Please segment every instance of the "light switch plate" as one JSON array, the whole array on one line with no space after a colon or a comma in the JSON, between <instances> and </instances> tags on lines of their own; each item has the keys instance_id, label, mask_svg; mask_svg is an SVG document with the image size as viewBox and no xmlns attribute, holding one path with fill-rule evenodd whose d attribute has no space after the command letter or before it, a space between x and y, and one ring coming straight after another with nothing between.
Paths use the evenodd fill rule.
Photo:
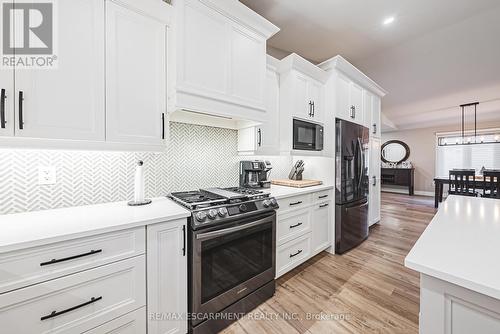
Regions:
<instances>
[{"instance_id":1,"label":"light switch plate","mask_svg":"<svg viewBox=\"0 0 500 334\"><path fill-rule=\"evenodd\" d=\"M38 169L38 184L41 185L52 185L56 183L56 168L53 166L39 166Z\"/></svg>"}]
</instances>

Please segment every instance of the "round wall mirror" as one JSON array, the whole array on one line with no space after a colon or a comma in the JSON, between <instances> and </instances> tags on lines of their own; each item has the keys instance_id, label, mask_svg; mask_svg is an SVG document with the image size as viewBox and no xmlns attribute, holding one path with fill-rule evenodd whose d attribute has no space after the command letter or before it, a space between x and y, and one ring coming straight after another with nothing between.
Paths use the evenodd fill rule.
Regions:
<instances>
[{"instance_id":1,"label":"round wall mirror","mask_svg":"<svg viewBox=\"0 0 500 334\"><path fill-rule=\"evenodd\" d=\"M398 164L408 159L410 155L410 150L409 146L405 143L401 141L397 140L392 140L384 143L381 148L381 159L386 163L394 163Z\"/></svg>"}]
</instances>

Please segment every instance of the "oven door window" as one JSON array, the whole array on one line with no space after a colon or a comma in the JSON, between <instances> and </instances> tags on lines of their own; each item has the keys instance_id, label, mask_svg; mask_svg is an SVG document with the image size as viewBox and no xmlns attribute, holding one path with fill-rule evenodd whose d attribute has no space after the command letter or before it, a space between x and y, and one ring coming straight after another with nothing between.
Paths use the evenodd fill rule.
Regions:
<instances>
[{"instance_id":1,"label":"oven door window","mask_svg":"<svg viewBox=\"0 0 500 334\"><path fill-rule=\"evenodd\" d=\"M271 268L272 268L272 255L273 235L272 230L273 224L270 222L265 224L210 239L202 242L201 247L201 303L203 304L259 274Z\"/></svg>"}]
</instances>

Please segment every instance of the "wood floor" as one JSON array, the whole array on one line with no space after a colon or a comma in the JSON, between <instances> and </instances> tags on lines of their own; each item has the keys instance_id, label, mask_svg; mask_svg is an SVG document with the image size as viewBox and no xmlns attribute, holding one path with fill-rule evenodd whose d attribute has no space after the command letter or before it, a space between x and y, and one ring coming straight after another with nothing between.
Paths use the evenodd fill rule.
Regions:
<instances>
[{"instance_id":1,"label":"wood floor","mask_svg":"<svg viewBox=\"0 0 500 334\"><path fill-rule=\"evenodd\" d=\"M226 329L223 333L227 334L252 333L311 333L388 333L409 334L418 333L419 291L419 275L403 266L404 258L432 218L435 213L433 198L384 193L382 197L381 222L371 228L369 238L357 248L341 256L324 252L279 279L275 296L246 316Z\"/></svg>"}]
</instances>

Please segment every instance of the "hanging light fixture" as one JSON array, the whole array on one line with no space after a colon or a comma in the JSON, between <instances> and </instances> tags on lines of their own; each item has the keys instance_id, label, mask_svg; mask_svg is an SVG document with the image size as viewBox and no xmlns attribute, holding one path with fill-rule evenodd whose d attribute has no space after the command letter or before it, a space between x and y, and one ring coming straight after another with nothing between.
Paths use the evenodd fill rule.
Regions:
<instances>
[{"instance_id":1,"label":"hanging light fixture","mask_svg":"<svg viewBox=\"0 0 500 334\"><path fill-rule=\"evenodd\" d=\"M442 137L438 138L438 146L444 146L484 144L496 143L500 142L500 133L491 132L487 133L483 132L478 137L477 130L477 107L479 104L479 102L474 102L472 103L464 104L460 105L461 111L461 133L454 136L450 136ZM474 131L473 136L469 130L466 135L465 124L465 116L466 108L474 106Z\"/></svg>"}]
</instances>

